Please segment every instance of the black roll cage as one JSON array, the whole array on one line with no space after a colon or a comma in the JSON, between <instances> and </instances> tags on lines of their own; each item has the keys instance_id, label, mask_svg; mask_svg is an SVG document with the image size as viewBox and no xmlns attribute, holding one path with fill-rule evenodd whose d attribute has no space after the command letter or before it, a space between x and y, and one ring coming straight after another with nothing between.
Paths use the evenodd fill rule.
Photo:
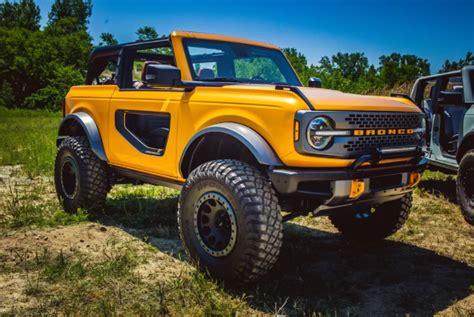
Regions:
<instances>
[{"instance_id":1,"label":"black roll cage","mask_svg":"<svg viewBox=\"0 0 474 317\"><path fill-rule=\"evenodd\" d=\"M160 58L169 60L170 56L152 53L137 53L136 51L140 49L167 47L173 50L171 43L171 37L167 36L159 39L126 43L109 46L97 47L91 52L88 63L88 67L85 84L90 86L96 78L100 75L110 61L116 63L117 67L117 72L113 82L122 90L136 89L132 87L131 70L133 66L133 61L138 57L154 57L151 59L159 60ZM192 90L196 87L202 86L207 87L220 87L226 85L236 85L242 83L232 82L225 82L199 81L194 80L190 81L181 81L179 85L174 88L188 91ZM297 86L283 85L276 85L277 90L283 86L289 90L294 91L301 97L302 94ZM146 88L142 90L163 90L160 88ZM172 65L176 65L173 51L173 56ZM304 101L309 104L307 100Z\"/></svg>"},{"instance_id":2,"label":"black roll cage","mask_svg":"<svg viewBox=\"0 0 474 317\"><path fill-rule=\"evenodd\" d=\"M451 77L462 77L462 81L464 89L464 102L471 105L474 101L474 66L466 66L461 69L454 71L421 77L416 81L410 95L411 99L420 107L423 97L424 90L428 82L435 82L431 98L432 100L432 107L435 111L439 109L438 104L438 99L441 89Z\"/></svg>"},{"instance_id":3,"label":"black roll cage","mask_svg":"<svg viewBox=\"0 0 474 317\"><path fill-rule=\"evenodd\" d=\"M89 59L85 85L91 85L93 81L105 68L110 61L111 61L117 64L117 73L115 77L115 83L121 88L129 88L131 87L126 85L128 80L133 81L129 77L131 73L127 71L133 67L133 62L135 58L149 58L157 60L168 60L168 63L171 56L154 53L137 53L136 50L141 49L166 47L172 49L170 38L169 36L154 40L141 41L101 47L95 48L91 53ZM174 57L171 64L175 64Z\"/></svg>"}]
</instances>

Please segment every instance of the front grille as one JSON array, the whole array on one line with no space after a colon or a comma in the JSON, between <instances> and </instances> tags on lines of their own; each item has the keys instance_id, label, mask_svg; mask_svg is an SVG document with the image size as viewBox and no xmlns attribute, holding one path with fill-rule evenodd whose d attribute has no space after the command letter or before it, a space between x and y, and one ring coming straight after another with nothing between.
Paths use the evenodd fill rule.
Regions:
<instances>
[{"instance_id":1,"label":"front grille","mask_svg":"<svg viewBox=\"0 0 474 317\"><path fill-rule=\"evenodd\" d=\"M381 114L369 113L354 113L349 115L344 119L356 129L375 129L400 128L416 128L420 126L421 122L420 123L421 118L419 114L415 113L385 113Z\"/></svg>"},{"instance_id":2,"label":"front grille","mask_svg":"<svg viewBox=\"0 0 474 317\"><path fill-rule=\"evenodd\" d=\"M416 147L418 150L422 145L423 136L419 128L422 128L423 113L353 111L299 111L296 116L302 130L306 130L312 120L317 117L322 116L330 118L334 125L335 130L340 130L346 132L333 137L330 144L325 150L321 151L315 150L308 142L306 137L300 137L299 141L295 142L295 147L298 153L339 158L358 158L364 155L379 153L374 150L380 150L394 148L411 148ZM407 150L403 152L391 151L380 151L384 157L397 157L413 155L413 151Z\"/></svg>"},{"instance_id":3,"label":"front grille","mask_svg":"<svg viewBox=\"0 0 474 317\"><path fill-rule=\"evenodd\" d=\"M368 136L358 137L346 142L343 146L348 152L358 151L371 149L378 148L387 148L401 146L415 146L419 145L418 137L415 133L411 135L396 135L374 136Z\"/></svg>"}]
</instances>

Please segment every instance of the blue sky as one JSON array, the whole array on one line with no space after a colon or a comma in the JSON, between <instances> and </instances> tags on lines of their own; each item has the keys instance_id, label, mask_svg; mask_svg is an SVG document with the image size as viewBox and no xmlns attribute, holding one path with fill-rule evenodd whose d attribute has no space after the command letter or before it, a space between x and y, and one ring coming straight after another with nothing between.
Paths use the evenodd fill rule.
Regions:
<instances>
[{"instance_id":1,"label":"blue sky","mask_svg":"<svg viewBox=\"0 0 474 317\"><path fill-rule=\"evenodd\" d=\"M431 71L436 73L445 59L458 59L465 56L467 51L474 51L474 0L378 0L359 0L355 1L341 0L284 1L280 0L249 1L245 0L237 1L222 0L218 1L201 0L191 1L170 0L166 1L136 0L93 0L93 12L90 22L89 30L97 43L102 32L111 32L121 42L133 41L138 27L145 25L155 26L159 34L168 34L174 30L187 30L238 36L272 43L284 47L294 47L306 55L310 63L316 64L322 56L335 54L337 52L364 52L371 63L377 64L380 55L398 52L405 54L415 54L431 61ZM40 7L44 25L53 0L36 0Z\"/></svg>"}]
</instances>

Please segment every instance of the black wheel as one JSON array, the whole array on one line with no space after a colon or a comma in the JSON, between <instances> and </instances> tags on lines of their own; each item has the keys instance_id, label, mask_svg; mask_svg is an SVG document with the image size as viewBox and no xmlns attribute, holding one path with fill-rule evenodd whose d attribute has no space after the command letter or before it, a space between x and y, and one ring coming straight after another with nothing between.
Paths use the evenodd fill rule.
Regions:
<instances>
[{"instance_id":1,"label":"black wheel","mask_svg":"<svg viewBox=\"0 0 474 317\"><path fill-rule=\"evenodd\" d=\"M367 210L354 210L349 208L335 212L329 216L332 223L344 236L350 239L362 241L381 240L393 234L400 229L407 219L411 208L412 198L412 194L408 193L403 198L387 202L372 208L367 208Z\"/></svg>"},{"instance_id":2,"label":"black wheel","mask_svg":"<svg viewBox=\"0 0 474 317\"><path fill-rule=\"evenodd\" d=\"M192 171L182 189L178 211L178 223L181 237L189 255L201 268L212 276L219 279L241 283L249 282L257 279L269 271L277 260L282 242L282 220L279 205L274 191L269 181L255 168L242 162L231 160L217 160L202 164Z\"/></svg>"},{"instance_id":3,"label":"black wheel","mask_svg":"<svg viewBox=\"0 0 474 317\"><path fill-rule=\"evenodd\" d=\"M469 224L474 225L474 150L469 150L463 157L460 164L457 178L456 185L457 198L461 208L463 215L465 219Z\"/></svg>"},{"instance_id":4,"label":"black wheel","mask_svg":"<svg viewBox=\"0 0 474 317\"><path fill-rule=\"evenodd\" d=\"M105 200L110 187L108 175L107 164L96 157L89 146L88 140L84 137L69 137L62 141L58 148L55 164L55 184L57 193L60 200L63 204L65 211L72 213L77 212L78 208L82 208L89 209L102 206Z\"/></svg>"}]
</instances>

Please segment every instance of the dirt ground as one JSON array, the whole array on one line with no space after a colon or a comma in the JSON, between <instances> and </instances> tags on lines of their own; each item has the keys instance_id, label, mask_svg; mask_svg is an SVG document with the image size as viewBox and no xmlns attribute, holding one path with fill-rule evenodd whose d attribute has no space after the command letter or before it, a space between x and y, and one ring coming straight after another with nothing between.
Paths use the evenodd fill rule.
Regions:
<instances>
[{"instance_id":1,"label":"dirt ground","mask_svg":"<svg viewBox=\"0 0 474 317\"><path fill-rule=\"evenodd\" d=\"M414 315L474 316L474 228L465 223L457 206L452 202L453 180L449 179L435 184L428 181L422 183L414 198L414 206L409 220L402 230L387 240L367 245L348 242L339 235L326 218L302 218L285 224L285 239L280 259L273 271L260 283L243 288L226 286L224 291L235 299L244 297L249 310L257 314L275 314L303 315L318 312L324 314L349 316ZM181 272L195 270L188 262L178 237L174 217L176 198L155 198L150 196L127 198L120 188L111 194L111 203L104 213L92 214L88 221L66 226L8 229L0 228L0 261L5 268L20 265L42 251L79 255L86 261L100 261L108 258L117 248L130 250L146 259L133 270L145 280L171 280L180 278ZM31 288L28 273L0 269L0 315L38 305L36 298L24 290ZM45 188L38 201L55 198L51 179L45 178L28 179L19 175L18 167L0 167L0 194L3 202L0 206L0 221L8 215L6 199L13 188L32 188L40 186ZM440 193L440 185L445 192Z\"/></svg>"}]
</instances>

